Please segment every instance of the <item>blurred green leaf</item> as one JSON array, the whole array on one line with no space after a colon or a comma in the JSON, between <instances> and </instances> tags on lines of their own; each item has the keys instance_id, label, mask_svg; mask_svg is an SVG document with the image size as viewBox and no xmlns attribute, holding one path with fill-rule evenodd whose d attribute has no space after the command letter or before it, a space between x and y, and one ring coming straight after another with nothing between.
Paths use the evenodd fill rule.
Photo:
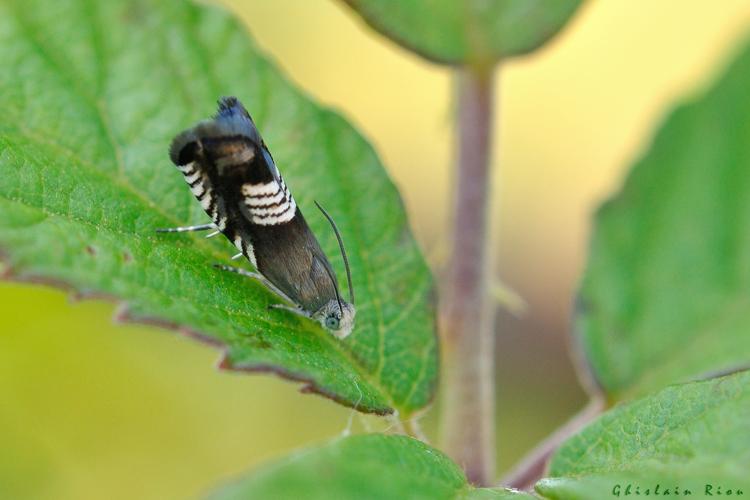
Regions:
<instances>
[{"instance_id":1,"label":"blurred green leaf","mask_svg":"<svg viewBox=\"0 0 750 500\"><path fill-rule=\"evenodd\" d=\"M631 492L628 496L635 498L637 487L641 497L650 494L656 496L655 488L658 484L663 496L666 489L673 496L677 487L682 497L685 489L691 490L693 497L705 497L706 485L711 485L714 496L721 489L725 497L728 489L750 493L750 371L720 378L669 387L654 395L614 409L567 442L557 451L550 464L550 478L540 481L536 487L538 492L551 499L597 500L624 495L629 484Z\"/></svg>"},{"instance_id":2,"label":"blurred green leaf","mask_svg":"<svg viewBox=\"0 0 750 500\"><path fill-rule=\"evenodd\" d=\"M504 489L475 489L470 486L460 468L442 453L417 440L403 436L371 434L341 438L318 448L308 449L270 465L263 467L247 477L226 486L210 497L214 500L269 499L293 499L322 500L355 498L359 500L374 499L527 499L533 496Z\"/></svg>"},{"instance_id":3,"label":"blurred green leaf","mask_svg":"<svg viewBox=\"0 0 750 500\"><path fill-rule=\"evenodd\" d=\"M31 2L9 1L0 5L0 102L4 117L0 126L0 248L14 278L62 284L84 295L107 295L125 301L127 308L120 317L180 328L226 348L225 368L273 372L307 383L306 388L367 412L410 414L431 401L437 372L436 342L430 302L431 277L409 231L401 200L370 146L342 118L314 104L291 86L254 46L238 23L223 12L178 1L109 1L105 2L36 0ZM313 199L319 200L336 219L347 244L358 298L357 325L352 335L342 343L311 322L267 307L278 300L256 282L213 269L210 264L227 259L234 250L228 241L185 235L156 235L154 229L209 221L166 155L169 142L176 133L214 112L219 95L238 95L249 108L312 227L339 273L344 273L335 239L325 220L314 210Z\"/></svg>"},{"instance_id":4,"label":"blurred green leaf","mask_svg":"<svg viewBox=\"0 0 750 500\"><path fill-rule=\"evenodd\" d=\"M560 30L580 5L581 0L556 0L552 2L543 0L414 0L406 2L398 0L342 0L350 6L373 28L403 46L428 59L437 62L450 64L491 63L504 58L529 53L543 44Z\"/></svg>"},{"instance_id":5,"label":"blurred green leaf","mask_svg":"<svg viewBox=\"0 0 750 500\"><path fill-rule=\"evenodd\" d=\"M665 121L644 157L635 165L620 194L603 206L597 214L589 262L580 293L577 330L595 378L612 399L640 395L668 384L750 365L750 171L750 47L746 47L721 78L704 96L676 109Z\"/></svg>"}]
</instances>

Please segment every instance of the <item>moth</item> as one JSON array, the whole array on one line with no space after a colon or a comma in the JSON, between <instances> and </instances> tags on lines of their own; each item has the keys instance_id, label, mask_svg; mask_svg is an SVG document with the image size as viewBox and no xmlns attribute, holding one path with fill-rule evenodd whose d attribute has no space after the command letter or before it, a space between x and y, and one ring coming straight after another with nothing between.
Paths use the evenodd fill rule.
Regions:
<instances>
[{"instance_id":1,"label":"moth","mask_svg":"<svg viewBox=\"0 0 750 500\"><path fill-rule=\"evenodd\" d=\"M315 201L317 206L330 224L336 236L346 269L350 301L342 300L336 275L284 180L249 113L236 97L223 97L218 102L218 112L212 119L203 121L177 135L170 144L169 155L212 222L207 224L158 230L164 232L214 230L207 237L222 234L240 250L232 259L245 257L258 272L253 272L232 266L216 265L220 269L238 273L257 280L287 303L271 305L317 321L337 338L345 338L353 330L355 314L354 294L348 260L341 236L331 216Z\"/></svg>"}]
</instances>

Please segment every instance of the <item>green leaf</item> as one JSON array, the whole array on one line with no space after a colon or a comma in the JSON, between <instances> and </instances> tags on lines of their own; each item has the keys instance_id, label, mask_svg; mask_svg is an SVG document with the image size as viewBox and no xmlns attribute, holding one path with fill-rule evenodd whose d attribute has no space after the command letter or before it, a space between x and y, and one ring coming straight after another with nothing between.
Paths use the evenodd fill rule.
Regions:
<instances>
[{"instance_id":1,"label":"green leaf","mask_svg":"<svg viewBox=\"0 0 750 500\"><path fill-rule=\"evenodd\" d=\"M261 498L321 500L355 498L360 500L393 498L424 499L519 499L534 498L529 495L505 489L475 489L470 486L460 468L442 453L417 440L403 436L391 436L372 434L337 439L321 447L306 450L259 469L255 473L226 486L210 497L214 500L235 500Z\"/></svg>"},{"instance_id":2,"label":"green leaf","mask_svg":"<svg viewBox=\"0 0 750 500\"><path fill-rule=\"evenodd\" d=\"M648 495L657 496L655 489L658 484L662 494L666 490L674 497L676 487L683 497L685 488L691 490L693 497L704 498L707 484L715 497L720 487L725 497L729 488L735 496L738 488L748 495L750 489L750 371L711 380L669 387L654 395L614 409L567 442L557 451L550 464L550 478L540 481L536 487L538 492L550 499L597 500L625 495L626 488L630 485L630 498L636 498L636 487L641 497Z\"/></svg>"},{"instance_id":3,"label":"green leaf","mask_svg":"<svg viewBox=\"0 0 750 500\"><path fill-rule=\"evenodd\" d=\"M431 277L409 231L402 203L371 147L339 116L314 104L290 85L254 46L238 23L224 12L175 0L93 1L4 1L0 6L0 107L4 114L0 129L0 246L14 278L63 284L83 295L111 296L128 304L122 318L151 322L191 332L226 349L225 368L274 372L306 383L306 388L363 411L385 413L398 410L404 417L431 402L437 371L436 342L430 301ZM207 240L201 235L155 234L154 229L209 221L166 155L171 137L215 111L215 100L221 95L237 95L248 106L298 202L341 277L343 270L334 235L312 202L318 199L336 219L347 245L358 299L357 325L352 335L341 343L310 321L267 307L278 300L262 286L243 277L212 269L213 262L228 263L234 247L222 238Z\"/></svg>"},{"instance_id":4,"label":"green leaf","mask_svg":"<svg viewBox=\"0 0 750 500\"><path fill-rule=\"evenodd\" d=\"M351 7L373 28L404 47L432 61L449 64L493 63L498 60L531 52L546 42L561 29L581 4L581 0L451 0L342 0Z\"/></svg>"},{"instance_id":5,"label":"green leaf","mask_svg":"<svg viewBox=\"0 0 750 500\"><path fill-rule=\"evenodd\" d=\"M612 399L633 397L672 383L750 365L750 170L750 100L746 99L750 82L750 47L746 47L716 84L705 95L676 109L666 120L643 158L635 165L620 194L603 206L597 214L590 258L580 294L577 331L595 377Z\"/></svg>"}]
</instances>

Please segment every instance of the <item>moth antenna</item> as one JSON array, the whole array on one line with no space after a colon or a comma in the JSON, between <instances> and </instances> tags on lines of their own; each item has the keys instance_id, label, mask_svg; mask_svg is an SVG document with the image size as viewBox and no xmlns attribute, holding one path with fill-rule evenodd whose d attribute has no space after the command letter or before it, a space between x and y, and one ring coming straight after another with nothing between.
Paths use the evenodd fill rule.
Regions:
<instances>
[{"instance_id":1,"label":"moth antenna","mask_svg":"<svg viewBox=\"0 0 750 500\"><path fill-rule=\"evenodd\" d=\"M333 285L336 297L340 312L343 317L343 307L338 287L336 281L330 271L327 265L322 265L328 275Z\"/></svg>"},{"instance_id":2,"label":"moth antenna","mask_svg":"<svg viewBox=\"0 0 750 500\"><path fill-rule=\"evenodd\" d=\"M340 249L341 254L345 265L350 299L350 303L354 306L355 299L350 268L348 258L345 249L344 244L339 231L333 219L319 203L316 200L315 203L318 208L323 214L329 222L336 236Z\"/></svg>"}]
</instances>

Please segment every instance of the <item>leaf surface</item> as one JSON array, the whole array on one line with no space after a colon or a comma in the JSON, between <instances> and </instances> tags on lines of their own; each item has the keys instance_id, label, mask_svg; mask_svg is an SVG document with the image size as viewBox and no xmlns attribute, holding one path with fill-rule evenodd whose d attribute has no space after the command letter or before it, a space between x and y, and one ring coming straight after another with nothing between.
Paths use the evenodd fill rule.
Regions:
<instances>
[{"instance_id":1,"label":"leaf surface","mask_svg":"<svg viewBox=\"0 0 750 500\"><path fill-rule=\"evenodd\" d=\"M414 0L406 2L399 0L342 0L351 7L373 28L403 46L430 60L448 64L486 63L531 52L546 42L562 28L580 5L581 0L556 0L552 2L543 0Z\"/></svg>"},{"instance_id":2,"label":"leaf surface","mask_svg":"<svg viewBox=\"0 0 750 500\"><path fill-rule=\"evenodd\" d=\"M437 354L430 297L431 277L410 233L401 199L370 146L339 116L314 104L288 83L260 53L234 18L218 10L179 1L70 1L5 1L0 6L0 100L4 115L0 127L0 247L13 278L61 284L81 294L111 296L128 304L120 317L180 328L226 349L223 366L236 369L273 372L307 383L306 388L367 412L409 414L431 402L437 371ZM262 286L243 277L213 269L212 263L230 263L233 246L221 236L208 241L201 235L155 234L154 229L209 222L166 153L172 136L213 113L217 97L236 94L250 110L298 202L341 279L344 272L335 237L312 203L317 199L335 218L347 245L357 296L357 324L353 334L342 343L309 321L267 307L279 301Z\"/></svg>"},{"instance_id":3,"label":"leaf surface","mask_svg":"<svg viewBox=\"0 0 750 500\"><path fill-rule=\"evenodd\" d=\"M521 500L535 498L530 495L504 489L474 488L469 485L461 469L442 453L413 438L371 434L341 438L321 447L304 450L290 457L261 468L250 475L225 486L210 497L214 500L239 500L257 498L322 500L352 498L363 500L393 498L424 499Z\"/></svg>"},{"instance_id":4,"label":"leaf surface","mask_svg":"<svg viewBox=\"0 0 750 500\"><path fill-rule=\"evenodd\" d=\"M581 344L598 383L613 400L640 395L673 383L750 365L750 185L750 100L746 99L750 81L750 47L745 47L718 82L703 96L676 109L669 115L642 159L636 163L621 192L597 213L590 257L580 293L576 324Z\"/></svg>"},{"instance_id":5,"label":"leaf surface","mask_svg":"<svg viewBox=\"0 0 750 500\"><path fill-rule=\"evenodd\" d=\"M669 387L652 396L615 408L567 442L557 451L550 464L550 477L539 482L536 487L537 492L550 499L580 500L622 497L639 498L647 496L687 496L684 490L690 490L693 498L713 496L737 496L737 489L750 494L750 371L719 378ZM709 485L711 495L706 494Z\"/></svg>"}]
</instances>

